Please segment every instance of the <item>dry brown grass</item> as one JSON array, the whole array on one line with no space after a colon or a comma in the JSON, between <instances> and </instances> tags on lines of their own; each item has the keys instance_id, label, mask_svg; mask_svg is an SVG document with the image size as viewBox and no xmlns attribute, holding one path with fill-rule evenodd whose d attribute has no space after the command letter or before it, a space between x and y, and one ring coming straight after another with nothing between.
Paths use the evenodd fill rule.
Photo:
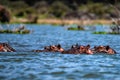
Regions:
<instances>
[{"instance_id":1,"label":"dry brown grass","mask_svg":"<svg viewBox=\"0 0 120 80\"><path fill-rule=\"evenodd\" d=\"M83 25L87 25L100 24L111 24L112 22L112 20L76 20L78 19L69 20L63 19L65 20L61 19L38 19L37 23L40 24L61 24L59 25L64 24L74 24ZM27 23L30 21L28 19L22 18L13 18L11 21L11 23Z\"/></svg>"}]
</instances>

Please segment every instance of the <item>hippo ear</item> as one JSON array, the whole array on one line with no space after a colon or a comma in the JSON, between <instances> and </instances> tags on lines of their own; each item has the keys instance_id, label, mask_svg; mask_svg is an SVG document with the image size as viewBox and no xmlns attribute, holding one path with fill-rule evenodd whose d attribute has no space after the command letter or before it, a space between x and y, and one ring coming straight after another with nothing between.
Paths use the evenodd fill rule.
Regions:
<instances>
[{"instance_id":1,"label":"hippo ear","mask_svg":"<svg viewBox=\"0 0 120 80\"><path fill-rule=\"evenodd\" d=\"M90 47L89 43L86 47L89 48L90 48Z\"/></svg>"},{"instance_id":2,"label":"hippo ear","mask_svg":"<svg viewBox=\"0 0 120 80\"><path fill-rule=\"evenodd\" d=\"M110 46L108 44L106 47L106 50L110 49Z\"/></svg>"},{"instance_id":3,"label":"hippo ear","mask_svg":"<svg viewBox=\"0 0 120 80\"><path fill-rule=\"evenodd\" d=\"M71 48L74 48L72 44Z\"/></svg>"},{"instance_id":4,"label":"hippo ear","mask_svg":"<svg viewBox=\"0 0 120 80\"><path fill-rule=\"evenodd\" d=\"M6 44L4 45L8 47L10 45L8 43L4 43Z\"/></svg>"},{"instance_id":5,"label":"hippo ear","mask_svg":"<svg viewBox=\"0 0 120 80\"><path fill-rule=\"evenodd\" d=\"M61 45L59 44L56 46L59 48L61 48Z\"/></svg>"},{"instance_id":6,"label":"hippo ear","mask_svg":"<svg viewBox=\"0 0 120 80\"><path fill-rule=\"evenodd\" d=\"M44 48L45 49L47 49L46 45Z\"/></svg>"},{"instance_id":7,"label":"hippo ear","mask_svg":"<svg viewBox=\"0 0 120 80\"><path fill-rule=\"evenodd\" d=\"M6 46L6 43L2 43L3 46Z\"/></svg>"}]
</instances>

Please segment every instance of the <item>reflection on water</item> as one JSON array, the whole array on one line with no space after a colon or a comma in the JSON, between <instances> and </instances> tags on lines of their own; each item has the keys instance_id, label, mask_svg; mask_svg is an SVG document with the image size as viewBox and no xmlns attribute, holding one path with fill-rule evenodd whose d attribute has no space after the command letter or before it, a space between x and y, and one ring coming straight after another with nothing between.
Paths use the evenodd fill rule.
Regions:
<instances>
[{"instance_id":1,"label":"reflection on water","mask_svg":"<svg viewBox=\"0 0 120 80\"><path fill-rule=\"evenodd\" d=\"M83 55L63 54L58 53L60 52L55 53L51 53L47 52L43 53L39 53L27 52L34 49L41 49L45 46L53 44L57 44L59 43L66 49L70 48L71 45L76 43L83 44L83 45L90 44L92 47L96 45L109 45L113 48L119 53L120 53L120 49L119 51L120 45L119 46L120 42L119 43L120 38L119 35L97 35L93 34L92 35L90 31L68 31L66 30L62 27L51 27L51 25L26 25L29 29L33 30L33 33L24 35L12 34L0 34L0 42L9 42L11 46L18 50L20 52L6 53L0 53L0 79L5 80L31 80L35 79L42 80L80 80L106 80L104 79L118 80L120 79L119 74L120 76L120 71L119 73L120 67L119 63L120 61L120 56L119 54L111 55L99 54L91 55L81 54Z\"/></svg>"}]
</instances>

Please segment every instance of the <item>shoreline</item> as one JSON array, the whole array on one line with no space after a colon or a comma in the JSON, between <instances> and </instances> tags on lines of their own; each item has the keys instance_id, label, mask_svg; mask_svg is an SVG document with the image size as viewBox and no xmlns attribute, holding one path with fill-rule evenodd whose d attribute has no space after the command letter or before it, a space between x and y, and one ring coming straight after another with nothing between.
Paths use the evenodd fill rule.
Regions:
<instances>
[{"instance_id":1,"label":"shoreline","mask_svg":"<svg viewBox=\"0 0 120 80\"><path fill-rule=\"evenodd\" d=\"M77 25L95 25L95 24L104 24L107 25L108 24L109 25L109 24L112 24L112 20L98 19L97 20L77 20L77 19L71 19L71 20L68 20L68 19L39 19L37 20L37 23L35 23L36 24L70 25L70 24L77 24ZM14 19L11 19L10 23L31 23L30 20L24 18L14 18ZM34 23L33 24L34 24Z\"/></svg>"}]
</instances>

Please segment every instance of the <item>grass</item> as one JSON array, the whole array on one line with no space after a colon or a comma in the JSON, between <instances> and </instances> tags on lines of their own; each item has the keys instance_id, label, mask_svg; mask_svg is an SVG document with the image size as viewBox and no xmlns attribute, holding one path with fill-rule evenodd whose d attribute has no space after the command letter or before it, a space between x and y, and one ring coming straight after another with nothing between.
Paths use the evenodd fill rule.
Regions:
<instances>
[{"instance_id":1,"label":"grass","mask_svg":"<svg viewBox=\"0 0 120 80\"><path fill-rule=\"evenodd\" d=\"M0 30L0 33L4 33L9 34L9 33L16 34L29 34L30 32L30 30L24 30L18 31L6 30Z\"/></svg>"},{"instance_id":2,"label":"grass","mask_svg":"<svg viewBox=\"0 0 120 80\"><path fill-rule=\"evenodd\" d=\"M109 33L102 31L98 31L100 32L93 32L93 34L107 34Z\"/></svg>"},{"instance_id":3,"label":"grass","mask_svg":"<svg viewBox=\"0 0 120 80\"><path fill-rule=\"evenodd\" d=\"M75 27L71 27L67 29L70 30L84 30L84 28L75 28L77 27L73 28Z\"/></svg>"},{"instance_id":4,"label":"grass","mask_svg":"<svg viewBox=\"0 0 120 80\"><path fill-rule=\"evenodd\" d=\"M120 33L116 32L108 32L101 31L97 32L93 32L93 34L115 34L113 35L117 34L115 35L119 34L120 34Z\"/></svg>"},{"instance_id":5,"label":"grass","mask_svg":"<svg viewBox=\"0 0 120 80\"><path fill-rule=\"evenodd\" d=\"M89 25L102 24L112 24L112 20L99 19L97 20L85 20L71 19L72 20L64 19L54 19L56 18L50 19L40 19L40 17L37 21L38 24L53 24L64 25L62 24L68 25L72 24L83 25ZM11 23L30 23L30 21L26 18L12 18L10 22Z\"/></svg>"}]
</instances>

